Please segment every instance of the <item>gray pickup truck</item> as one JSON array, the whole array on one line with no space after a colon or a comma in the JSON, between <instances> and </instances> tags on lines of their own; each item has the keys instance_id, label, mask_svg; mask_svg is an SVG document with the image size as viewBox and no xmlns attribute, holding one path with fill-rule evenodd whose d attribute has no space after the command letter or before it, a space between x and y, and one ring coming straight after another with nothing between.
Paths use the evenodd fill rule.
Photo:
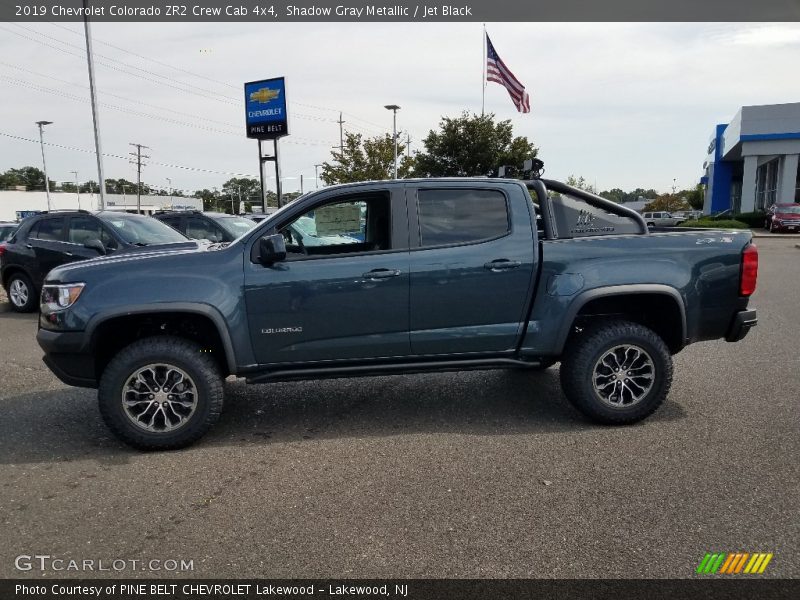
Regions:
<instances>
[{"instance_id":1,"label":"gray pickup truck","mask_svg":"<svg viewBox=\"0 0 800 600\"><path fill-rule=\"evenodd\" d=\"M758 257L750 232L682 229L651 233L639 213L556 181L478 178L380 181L329 187L289 204L232 243L193 250L164 250L98 258L53 269L42 288L39 339L47 366L66 384L98 389L100 411L108 426L125 442L141 449L176 449L198 440L217 420L223 405L225 376L236 375L251 383L490 368L544 369L559 361L564 396L591 421L608 424L630 424L651 415L667 397L673 375L672 356L692 342L720 339L737 342L756 324L756 312L747 306L756 284ZM298 221L307 235L294 235Z\"/></svg>"}]
</instances>

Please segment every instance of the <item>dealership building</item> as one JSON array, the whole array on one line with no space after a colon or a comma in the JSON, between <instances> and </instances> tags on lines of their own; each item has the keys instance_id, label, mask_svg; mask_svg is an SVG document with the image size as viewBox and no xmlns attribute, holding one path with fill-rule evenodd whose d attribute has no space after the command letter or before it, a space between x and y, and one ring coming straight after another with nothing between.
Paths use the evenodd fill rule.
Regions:
<instances>
[{"instance_id":1,"label":"dealership building","mask_svg":"<svg viewBox=\"0 0 800 600\"><path fill-rule=\"evenodd\" d=\"M704 213L710 213L731 209L738 213L765 209L776 203L800 202L800 176L798 172L798 158L800 154L800 103L781 104L741 107L730 123L717 125L708 147L708 154L704 165L705 175L700 179L705 188Z\"/></svg>"},{"instance_id":2,"label":"dealership building","mask_svg":"<svg viewBox=\"0 0 800 600\"><path fill-rule=\"evenodd\" d=\"M0 192L0 221L16 221L35 212L48 210L48 195L42 191L21 191L7 190ZM142 195L140 201L141 212L149 215L159 210L203 210L203 199L191 197ZM80 209L95 211L99 209L99 195L92 193L79 194L53 191L50 195L50 210L75 210ZM106 194L106 210L132 212L137 212L137 199L135 195Z\"/></svg>"}]
</instances>

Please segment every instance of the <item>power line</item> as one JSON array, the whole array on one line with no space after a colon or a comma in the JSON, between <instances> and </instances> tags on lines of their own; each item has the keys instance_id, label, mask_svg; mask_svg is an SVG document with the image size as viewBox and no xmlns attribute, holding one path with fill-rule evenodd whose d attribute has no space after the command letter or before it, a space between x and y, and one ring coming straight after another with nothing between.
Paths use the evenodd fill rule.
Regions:
<instances>
[{"instance_id":1,"label":"power line","mask_svg":"<svg viewBox=\"0 0 800 600\"><path fill-rule=\"evenodd\" d=\"M150 104L137 99L132 99L129 97L112 93L107 91L103 91L103 95L112 97L136 104L153 108L160 110L198 119L231 127L237 128L241 125L217 120L206 117L172 109L158 105ZM82 89L89 90L88 86L62 79L26 68L0 61L0 65L47 79ZM32 82L28 82L34 85L39 85Z\"/></svg>"},{"instance_id":2,"label":"power line","mask_svg":"<svg viewBox=\"0 0 800 600\"><path fill-rule=\"evenodd\" d=\"M101 102L104 107L123 112L126 114L178 125L232 136L241 137L240 132L227 130L206 126L189 121L183 121L160 115L138 111L129 108ZM67 93L60 90L31 82L10 77L6 75L0 74L0 79L18 86L61 97L85 104L85 98ZM286 143L297 145L316 146L330 146L330 142L326 140L321 140L299 136L293 136L291 140L286 140ZM230 124L231 128L237 125Z\"/></svg>"},{"instance_id":3,"label":"power line","mask_svg":"<svg viewBox=\"0 0 800 600\"><path fill-rule=\"evenodd\" d=\"M240 89L238 86L178 67L101 40L96 40L105 45L144 60L199 78L233 89ZM129 69L134 69L159 78L167 80L166 82L154 82L173 87L172 79L167 76L100 54L95 53L95 56L117 63ZM10 24L34 34L70 47L81 49L81 47L15 23ZM204 97L216 100L239 103L238 99L227 95L211 91L210 93L220 98L215 98L204 93L188 90L182 90ZM351 118L382 132L387 131L387 127L362 118L354 114L345 112ZM336 109L300 102L292 102L289 104L325 111L336 112ZM334 122L330 119L313 115L305 115L293 112L292 116L314 120ZM12 31L12 33L63 52L71 53L65 50L28 37ZM148 78L99 62L104 66L152 81ZM81 33L53 22L49 23L76 35ZM199 87L190 83L180 82L185 85L200 89ZM362 126L358 128L363 130L368 129Z\"/></svg>"},{"instance_id":4,"label":"power line","mask_svg":"<svg viewBox=\"0 0 800 600\"><path fill-rule=\"evenodd\" d=\"M103 40L96 39L96 41L104 45L126 53L146 61L152 62L170 69L233 89L240 90L242 85L236 85L166 63L157 59L143 55L133 51L110 43ZM313 104L293 101L291 104L322 111L334 112L338 112L336 109ZM82 35L78 31L54 22L50 22L49 24L79 36ZM354 118L363 122L374 126L381 130L385 130L385 127L346 113Z\"/></svg>"},{"instance_id":5,"label":"power line","mask_svg":"<svg viewBox=\"0 0 800 600\"><path fill-rule=\"evenodd\" d=\"M133 69L149 75L163 79L170 84L175 80L165 75L160 74L150 70L141 68L108 56L94 52L95 59L100 58L117 63L128 69ZM71 48L75 48L83 52L84 48L55 37L42 33L34 29L29 28L16 23L8 23L14 26L44 38L62 44ZM222 98L229 99L231 97L212 91L210 91L203 95L210 97L208 94ZM191 84L185 84L193 88L199 87Z\"/></svg>"},{"instance_id":6,"label":"power line","mask_svg":"<svg viewBox=\"0 0 800 600\"><path fill-rule=\"evenodd\" d=\"M148 57L105 41L95 39L100 43L107 46L132 55L137 57L186 74L228 87L235 89L241 89L241 86L236 86L232 84L202 75L158 60L151 57ZM72 29L51 21L49 24L79 36L82 34Z\"/></svg>"},{"instance_id":7,"label":"power line","mask_svg":"<svg viewBox=\"0 0 800 600\"><path fill-rule=\"evenodd\" d=\"M238 177L257 178L257 176L250 173L246 173L228 172L187 166L161 162L152 160L150 164L163 167L184 170L194 172L198 172ZM93 150L49 142L44 142L44 145L62 149L90 154L95 154L97 153ZM39 144L39 140L29 138L0 131L0 135L8 138L32 143ZM103 152L103 156L128 161L128 156L121 155Z\"/></svg>"}]
</instances>

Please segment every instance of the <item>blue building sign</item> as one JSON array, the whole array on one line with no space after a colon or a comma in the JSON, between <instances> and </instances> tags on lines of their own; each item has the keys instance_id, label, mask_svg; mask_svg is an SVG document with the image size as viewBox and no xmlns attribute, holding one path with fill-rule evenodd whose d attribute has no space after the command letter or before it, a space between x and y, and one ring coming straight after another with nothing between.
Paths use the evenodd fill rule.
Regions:
<instances>
[{"instance_id":1,"label":"blue building sign","mask_svg":"<svg viewBox=\"0 0 800 600\"><path fill-rule=\"evenodd\" d=\"M246 83L244 87L245 98L247 137L259 139L274 139L288 135L288 128L285 77L279 77L270 79Z\"/></svg>"}]
</instances>

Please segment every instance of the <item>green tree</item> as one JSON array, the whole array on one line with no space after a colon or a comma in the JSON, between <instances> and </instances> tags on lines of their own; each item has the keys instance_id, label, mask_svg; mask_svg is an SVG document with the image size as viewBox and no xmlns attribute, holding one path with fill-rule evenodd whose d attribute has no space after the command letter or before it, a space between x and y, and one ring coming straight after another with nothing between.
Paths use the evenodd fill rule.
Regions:
<instances>
[{"instance_id":1,"label":"green tree","mask_svg":"<svg viewBox=\"0 0 800 600\"><path fill-rule=\"evenodd\" d=\"M576 177L572 174L567 177L565 182L566 184L584 191L595 194L596 190L594 185L588 183L583 176Z\"/></svg>"},{"instance_id":2,"label":"green tree","mask_svg":"<svg viewBox=\"0 0 800 600\"><path fill-rule=\"evenodd\" d=\"M660 195L660 196L644 206L644 211L648 212L655 211L665 211L670 212L688 210L690 206L683 194L683 192L673 194L669 193Z\"/></svg>"},{"instance_id":3,"label":"green tree","mask_svg":"<svg viewBox=\"0 0 800 600\"><path fill-rule=\"evenodd\" d=\"M695 210L703 210L705 190L702 184L698 184L695 188L682 192L691 208Z\"/></svg>"},{"instance_id":4,"label":"green tree","mask_svg":"<svg viewBox=\"0 0 800 600\"><path fill-rule=\"evenodd\" d=\"M376 180L385 180L393 177L394 161L394 145L390 134L364 139L361 134L345 132L344 148L339 151L332 151L332 162L323 163L320 177L324 183L329 185L341 183ZM414 159L402 155L406 147L398 142L398 177L403 178L408 176L412 171Z\"/></svg>"},{"instance_id":5,"label":"green tree","mask_svg":"<svg viewBox=\"0 0 800 600\"><path fill-rule=\"evenodd\" d=\"M9 169L0 175L0 189L6 189L18 186L25 186L28 191L45 191L45 180L43 171L35 167L29 166L25 166L18 169L13 168ZM51 191L56 189L56 182L50 179L49 183Z\"/></svg>"},{"instance_id":6,"label":"green tree","mask_svg":"<svg viewBox=\"0 0 800 600\"><path fill-rule=\"evenodd\" d=\"M431 130L423 142L426 151L416 153L414 173L418 177L467 176L484 176L494 174L500 166L507 165L521 168L525 160L537 156L538 150L526 137L514 137L510 120L495 122L495 115L491 113L484 115L471 114L465 111L459 118L443 117L439 124L439 130Z\"/></svg>"},{"instance_id":7,"label":"green tree","mask_svg":"<svg viewBox=\"0 0 800 600\"><path fill-rule=\"evenodd\" d=\"M231 198L235 207L235 212L238 213L240 200L244 202L246 207L253 204L260 205L261 199L261 185L259 180L254 178L231 178L222 185L221 194L226 205L226 212L231 212Z\"/></svg>"}]
</instances>

